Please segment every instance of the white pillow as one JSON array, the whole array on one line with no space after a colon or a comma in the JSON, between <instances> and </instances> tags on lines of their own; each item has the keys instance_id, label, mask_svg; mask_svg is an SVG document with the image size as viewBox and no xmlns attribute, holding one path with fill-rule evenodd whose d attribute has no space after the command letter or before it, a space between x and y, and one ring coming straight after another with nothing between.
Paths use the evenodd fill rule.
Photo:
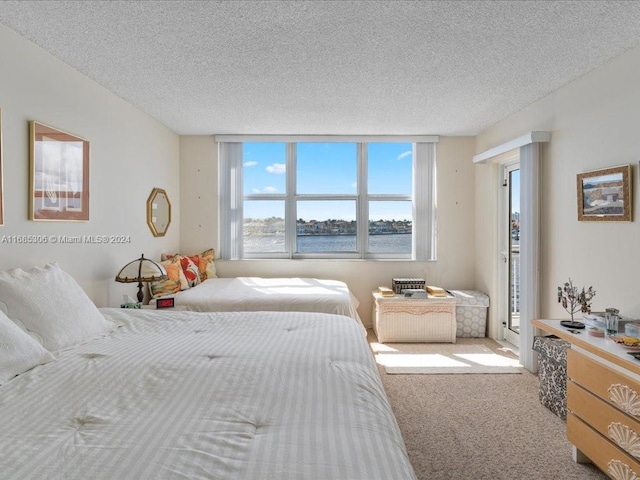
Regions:
<instances>
[{"instance_id":1,"label":"white pillow","mask_svg":"<svg viewBox=\"0 0 640 480\"><path fill-rule=\"evenodd\" d=\"M35 267L29 270L16 269L0 272L0 308L13 321L41 339L43 346L50 351L54 351L77 344L114 330L117 326L105 318L74 279L60 268L55 262L42 267Z\"/></svg>"},{"instance_id":2,"label":"white pillow","mask_svg":"<svg viewBox=\"0 0 640 480\"><path fill-rule=\"evenodd\" d=\"M0 385L17 375L22 373L38 365L45 363L54 359L51 353L46 350L25 332L22 330L2 312L0 312Z\"/></svg>"}]
</instances>

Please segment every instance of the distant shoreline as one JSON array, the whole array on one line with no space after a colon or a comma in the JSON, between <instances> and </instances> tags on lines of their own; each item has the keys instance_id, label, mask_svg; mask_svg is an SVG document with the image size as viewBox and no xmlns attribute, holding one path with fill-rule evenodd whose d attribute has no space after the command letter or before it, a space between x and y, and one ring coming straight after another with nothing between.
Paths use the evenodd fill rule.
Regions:
<instances>
[{"instance_id":1,"label":"distant shoreline","mask_svg":"<svg viewBox=\"0 0 640 480\"><path fill-rule=\"evenodd\" d=\"M311 234L301 233L296 236L356 236L356 233L341 233L333 234L329 233L329 234L325 233L321 234ZM369 236L396 235L410 235L412 232L390 232L386 233L369 233Z\"/></svg>"},{"instance_id":2,"label":"distant shoreline","mask_svg":"<svg viewBox=\"0 0 640 480\"><path fill-rule=\"evenodd\" d=\"M356 233L323 233L313 234L303 233L299 233L295 236L313 237L330 236L356 236ZM384 233L369 233L369 236L374 236L397 235L411 235L412 232L386 232ZM280 232L278 233L260 233L258 236L284 235L284 232Z\"/></svg>"},{"instance_id":3,"label":"distant shoreline","mask_svg":"<svg viewBox=\"0 0 640 480\"><path fill-rule=\"evenodd\" d=\"M355 252L357 248L357 234L337 234L306 234L296 235L296 253L320 253L343 252ZM410 253L412 248L412 234L372 234L368 236L368 249L373 253L391 252L398 253ZM244 242L245 252L259 253L264 252L285 252L285 233L264 235L244 235Z\"/></svg>"}]
</instances>

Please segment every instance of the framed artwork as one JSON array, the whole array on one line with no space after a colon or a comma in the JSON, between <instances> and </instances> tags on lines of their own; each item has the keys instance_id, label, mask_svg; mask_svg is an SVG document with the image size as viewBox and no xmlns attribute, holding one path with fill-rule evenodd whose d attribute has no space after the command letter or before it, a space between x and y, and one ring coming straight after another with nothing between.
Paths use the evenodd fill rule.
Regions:
<instances>
[{"instance_id":1,"label":"framed artwork","mask_svg":"<svg viewBox=\"0 0 640 480\"><path fill-rule=\"evenodd\" d=\"M631 202L631 165L624 165L577 174L577 187L578 221L632 221Z\"/></svg>"},{"instance_id":2,"label":"framed artwork","mask_svg":"<svg viewBox=\"0 0 640 480\"><path fill-rule=\"evenodd\" d=\"M40 123L31 120L30 125L30 193L29 220L88 221L89 217L89 141Z\"/></svg>"},{"instance_id":3,"label":"framed artwork","mask_svg":"<svg viewBox=\"0 0 640 480\"><path fill-rule=\"evenodd\" d=\"M3 206L3 152L2 129L2 111L0 108L0 225L4 225Z\"/></svg>"}]
</instances>

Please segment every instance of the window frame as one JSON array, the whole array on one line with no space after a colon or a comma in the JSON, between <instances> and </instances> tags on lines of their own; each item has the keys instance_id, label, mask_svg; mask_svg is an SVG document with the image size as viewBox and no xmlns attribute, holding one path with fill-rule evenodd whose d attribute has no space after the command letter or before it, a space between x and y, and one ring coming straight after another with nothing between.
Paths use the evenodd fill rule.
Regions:
<instances>
[{"instance_id":1,"label":"window frame","mask_svg":"<svg viewBox=\"0 0 640 480\"><path fill-rule=\"evenodd\" d=\"M219 241L221 258L231 260L254 259L358 259L371 260L388 259L432 261L436 259L436 242L435 201L436 197L435 170L435 146L438 140L438 136L266 136L222 135L215 138L219 148L219 200L220 236ZM340 142L357 144L357 192L353 194L296 194L296 174L297 144L304 142L325 143ZM327 201L331 200L352 200L356 202L356 212L357 231L355 252L297 253L297 206L299 201ZM412 183L412 194L367 194L368 173L367 148L369 143L411 143L413 148ZM390 252L374 253L369 252L369 204L376 201L410 201L412 205L412 247L410 253L394 253ZM243 193L243 144L249 142L270 142L285 143L286 167L286 193ZM285 252L244 252L243 231L243 201L279 200L285 202Z\"/></svg>"}]
</instances>

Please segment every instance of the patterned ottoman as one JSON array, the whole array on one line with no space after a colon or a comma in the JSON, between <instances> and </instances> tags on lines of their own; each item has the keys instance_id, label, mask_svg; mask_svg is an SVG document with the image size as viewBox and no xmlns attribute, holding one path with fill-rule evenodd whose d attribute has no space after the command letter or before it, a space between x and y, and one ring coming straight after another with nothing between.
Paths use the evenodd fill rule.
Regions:
<instances>
[{"instance_id":1,"label":"patterned ottoman","mask_svg":"<svg viewBox=\"0 0 640 480\"><path fill-rule=\"evenodd\" d=\"M535 336L532 349L538 353L539 398L541 403L555 414L566 421L566 381L567 377L566 368L566 350L570 347L570 343L563 340L553 335L548 336Z\"/></svg>"},{"instance_id":2,"label":"patterned ottoman","mask_svg":"<svg viewBox=\"0 0 640 480\"><path fill-rule=\"evenodd\" d=\"M456 318L457 326L456 337L485 337L487 316L487 312L489 305L489 297L485 294L481 292L468 290L450 290L449 292L456 297Z\"/></svg>"}]
</instances>

